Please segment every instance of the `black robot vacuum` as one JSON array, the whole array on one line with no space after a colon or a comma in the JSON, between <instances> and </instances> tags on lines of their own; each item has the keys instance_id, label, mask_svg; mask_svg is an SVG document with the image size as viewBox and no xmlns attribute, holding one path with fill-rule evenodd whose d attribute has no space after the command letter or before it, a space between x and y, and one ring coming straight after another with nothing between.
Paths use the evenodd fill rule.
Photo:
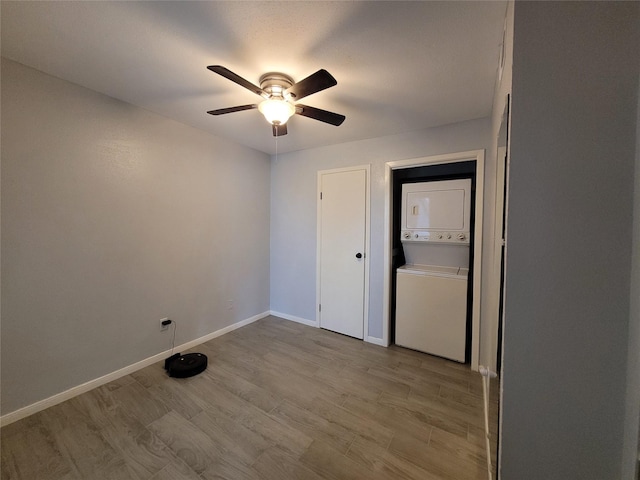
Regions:
<instances>
[{"instance_id":1,"label":"black robot vacuum","mask_svg":"<svg viewBox=\"0 0 640 480\"><path fill-rule=\"evenodd\" d=\"M190 353L182 355L178 353L173 355L165 360L165 365L164 367L170 377L181 378L185 378L194 376L202 372L207 368L208 360L206 355L199 353Z\"/></svg>"}]
</instances>

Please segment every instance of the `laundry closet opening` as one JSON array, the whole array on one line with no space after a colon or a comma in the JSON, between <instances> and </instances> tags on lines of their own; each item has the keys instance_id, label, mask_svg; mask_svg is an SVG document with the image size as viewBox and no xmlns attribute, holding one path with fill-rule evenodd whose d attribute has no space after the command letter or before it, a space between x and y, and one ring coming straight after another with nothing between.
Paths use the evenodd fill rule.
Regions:
<instances>
[{"instance_id":1,"label":"laundry closet opening","mask_svg":"<svg viewBox=\"0 0 640 480\"><path fill-rule=\"evenodd\" d=\"M418 166L391 170L391 264L389 298L389 327L390 343L435 355L469 365L472 358L473 322L474 288L474 256L476 211L477 161L469 160L457 162Z\"/></svg>"}]
</instances>

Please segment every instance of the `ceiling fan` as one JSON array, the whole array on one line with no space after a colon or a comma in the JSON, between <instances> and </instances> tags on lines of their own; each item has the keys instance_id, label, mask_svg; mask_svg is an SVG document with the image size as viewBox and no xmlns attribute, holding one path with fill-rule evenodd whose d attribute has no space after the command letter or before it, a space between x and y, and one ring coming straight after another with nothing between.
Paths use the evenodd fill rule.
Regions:
<instances>
[{"instance_id":1,"label":"ceiling fan","mask_svg":"<svg viewBox=\"0 0 640 480\"><path fill-rule=\"evenodd\" d=\"M330 73L322 69L300 81L294 83L293 79L287 75L276 72L266 73L260 77L260 88L226 68L218 64L206 67L212 71L265 98L261 103L244 105L208 111L210 115L219 115L253 109L258 109L272 126L273 135L277 137L287 134L287 121L292 115L296 114L336 126L342 125L346 117L336 113L294 102L305 97L336 85L337 81Z\"/></svg>"}]
</instances>

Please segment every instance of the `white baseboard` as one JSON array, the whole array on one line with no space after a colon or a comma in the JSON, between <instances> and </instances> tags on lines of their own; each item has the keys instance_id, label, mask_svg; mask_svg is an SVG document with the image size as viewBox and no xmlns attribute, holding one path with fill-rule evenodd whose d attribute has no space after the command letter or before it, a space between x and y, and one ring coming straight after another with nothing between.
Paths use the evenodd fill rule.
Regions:
<instances>
[{"instance_id":1,"label":"white baseboard","mask_svg":"<svg viewBox=\"0 0 640 480\"><path fill-rule=\"evenodd\" d=\"M174 349L176 351L180 351L187 350L201 344L218 337L266 317L271 313L267 312L264 312L262 313L228 326L204 336L179 346ZM170 353L170 349L166 352Z\"/></svg>"},{"instance_id":2,"label":"white baseboard","mask_svg":"<svg viewBox=\"0 0 640 480\"><path fill-rule=\"evenodd\" d=\"M368 336L365 339L366 342L385 347L388 347L387 343L382 339L380 338Z\"/></svg>"},{"instance_id":3,"label":"white baseboard","mask_svg":"<svg viewBox=\"0 0 640 480\"><path fill-rule=\"evenodd\" d=\"M270 311L270 315L271 315L295 322L314 327L319 328L318 322L294 316L280 312L274 311ZM370 336L366 336L363 341L384 347L388 347L387 343L383 339L375 337Z\"/></svg>"},{"instance_id":4,"label":"white baseboard","mask_svg":"<svg viewBox=\"0 0 640 480\"><path fill-rule=\"evenodd\" d=\"M317 321L313 321L283 313L282 312L270 311L271 315L299 323L314 327L319 328ZM366 336L364 340L366 342L385 347L388 347L387 343L383 339L375 337L370 336Z\"/></svg>"},{"instance_id":5,"label":"white baseboard","mask_svg":"<svg viewBox=\"0 0 640 480\"><path fill-rule=\"evenodd\" d=\"M271 315L295 322L314 327L318 328L318 323L314 319L314 321L279 312L274 311L270 311L270 315Z\"/></svg>"},{"instance_id":6,"label":"white baseboard","mask_svg":"<svg viewBox=\"0 0 640 480\"><path fill-rule=\"evenodd\" d=\"M63 402L76 396L113 381L167 358L171 353L172 349L169 349L128 366L77 386L4 415L0 417L0 426L4 426L29 416L45 409ZM264 312L221 329L176 347L173 350L177 352L184 351L254 322L268 316L271 312Z\"/></svg>"}]
</instances>

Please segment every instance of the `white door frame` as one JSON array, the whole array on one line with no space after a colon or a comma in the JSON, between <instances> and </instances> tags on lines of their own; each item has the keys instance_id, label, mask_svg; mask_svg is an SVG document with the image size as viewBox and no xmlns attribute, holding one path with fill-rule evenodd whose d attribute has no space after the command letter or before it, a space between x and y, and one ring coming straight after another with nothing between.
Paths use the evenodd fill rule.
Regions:
<instances>
[{"instance_id":1,"label":"white door frame","mask_svg":"<svg viewBox=\"0 0 640 480\"><path fill-rule=\"evenodd\" d=\"M479 367L480 343L481 287L482 269L482 252L484 196L484 168L485 150L474 150L463 152L387 162L385 166L384 253L383 317L383 344L388 346L390 341L390 304L392 264L392 218L391 203L393 186L391 180L393 170L433 165L471 161L476 161L476 182L474 244L472 320L471 368L477 371Z\"/></svg>"},{"instance_id":2,"label":"white door frame","mask_svg":"<svg viewBox=\"0 0 640 480\"><path fill-rule=\"evenodd\" d=\"M363 338L365 341L368 337L369 311L369 276L370 254L370 172L371 168L370 164L317 171L317 233L316 246L317 250L316 255L316 327L321 328L319 307L321 298L320 286L321 260L321 203L320 196L322 185L321 181L324 174L329 174L352 171L365 170L365 241L364 264L364 299Z\"/></svg>"}]
</instances>

